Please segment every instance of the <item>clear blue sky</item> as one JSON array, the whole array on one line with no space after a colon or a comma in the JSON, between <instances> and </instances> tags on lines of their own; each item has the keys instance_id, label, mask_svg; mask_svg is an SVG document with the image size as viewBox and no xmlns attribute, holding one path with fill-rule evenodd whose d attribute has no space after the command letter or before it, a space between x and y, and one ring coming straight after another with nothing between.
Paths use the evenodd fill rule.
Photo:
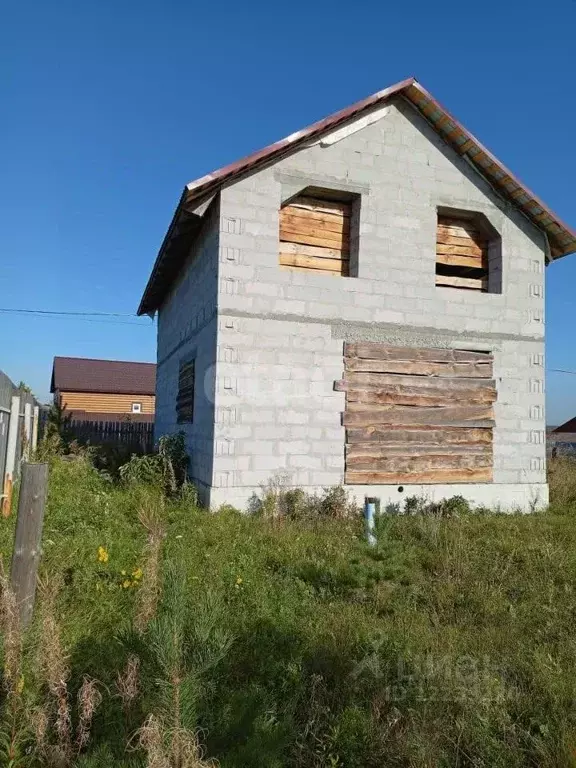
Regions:
<instances>
[{"instance_id":1,"label":"clear blue sky","mask_svg":"<svg viewBox=\"0 0 576 768\"><path fill-rule=\"evenodd\" d=\"M473 5L450 1L297 3L96 0L4 3L0 33L0 260L0 307L134 313L159 245L185 183L407 76L414 75L451 111L568 223L576 226L574 126L576 115L573 85L576 1L489 0ZM54 354L144 360L155 360L155 326L147 320L125 317L115 323L0 315L0 367L15 380L25 379L41 398L47 398ZM547 270L547 365L576 371L576 254ZM548 373L549 424L576 416L576 376Z\"/></svg>"}]
</instances>

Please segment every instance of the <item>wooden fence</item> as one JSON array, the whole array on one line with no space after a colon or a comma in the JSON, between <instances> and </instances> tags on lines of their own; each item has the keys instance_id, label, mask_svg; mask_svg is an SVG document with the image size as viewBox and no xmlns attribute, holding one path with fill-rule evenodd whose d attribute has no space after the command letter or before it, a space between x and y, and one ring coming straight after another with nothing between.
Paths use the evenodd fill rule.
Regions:
<instances>
[{"instance_id":1,"label":"wooden fence","mask_svg":"<svg viewBox=\"0 0 576 768\"><path fill-rule=\"evenodd\" d=\"M18 475L22 459L26 460L34 453L38 437L39 413L39 404L33 395L16 387L6 374L0 371L0 509L4 515L9 514L10 510L13 483Z\"/></svg>"},{"instance_id":2,"label":"wooden fence","mask_svg":"<svg viewBox=\"0 0 576 768\"><path fill-rule=\"evenodd\" d=\"M148 453L153 451L154 445L154 424L150 422L116 421L99 421L71 420L69 431L72 437L82 444L89 444L94 446L111 445L117 446L136 453Z\"/></svg>"}]
</instances>

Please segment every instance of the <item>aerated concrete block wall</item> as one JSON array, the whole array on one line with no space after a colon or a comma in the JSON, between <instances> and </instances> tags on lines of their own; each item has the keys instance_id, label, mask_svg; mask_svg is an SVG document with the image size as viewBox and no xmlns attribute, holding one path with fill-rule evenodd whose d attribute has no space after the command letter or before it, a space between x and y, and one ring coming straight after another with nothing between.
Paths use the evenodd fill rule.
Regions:
<instances>
[{"instance_id":1,"label":"aerated concrete block wall","mask_svg":"<svg viewBox=\"0 0 576 768\"><path fill-rule=\"evenodd\" d=\"M206 220L183 269L158 314L157 371L155 433L156 440L162 435L185 431L186 445L190 458L189 475L199 488L200 498L207 504L210 500L209 491L212 484L213 470L215 403L215 369L217 345L218 250L220 217L219 208L216 203L206 214ZM195 359L196 392L193 424L178 424L176 410L180 361Z\"/></svg>"},{"instance_id":2,"label":"aerated concrete block wall","mask_svg":"<svg viewBox=\"0 0 576 768\"><path fill-rule=\"evenodd\" d=\"M229 502L243 507L251 493L276 474L287 484L313 489L344 482L344 430L340 423L345 394L333 392L333 382L342 376L344 340L366 339L402 345L450 347L493 351L498 392L494 438L494 484L405 487L404 494L423 493L433 498L461 493L476 502L527 509L546 502L544 384L544 236L509 205L500 199L473 169L443 142L408 104L398 99L382 119L326 147L316 143L223 190L220 197L217 355L212 504ZM278 212L282 201L309 186L341 190L360 196L360 229L357 277L343 278L281 269L278 264ZM482 212L502 236L503 293L483 294L435 286L435 241L437 206ZM400 500L402 494L393 486L350 487L358 495L379 495L383 502ZM182 331L182 319L170 330L176 337Z\"/></svg>"}]
</instances>

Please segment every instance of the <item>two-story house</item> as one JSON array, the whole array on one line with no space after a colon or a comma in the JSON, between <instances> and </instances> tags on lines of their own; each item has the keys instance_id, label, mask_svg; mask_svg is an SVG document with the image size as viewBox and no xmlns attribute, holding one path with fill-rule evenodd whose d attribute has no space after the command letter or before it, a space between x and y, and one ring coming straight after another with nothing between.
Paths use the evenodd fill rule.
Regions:
<instances>
[{"instance_id":1,"label":"two-story house","mask_svg":"<svg viewBox=\"0 0 576 768\"><path fill-rule=\"evenodd\" d=\"M410 78L250 156L187 185L160 250L138 312L158 314L156 436L184 429L191 458L191 474L207 504L227 502L241 506L273 476L310 491L342 483L358 496L379 496L383 505L417 493L436 499L460 493L475 502L525 510L546 502L544 383L544 265L576 250L576 235L463 127L416 81Z\"/></svg>"}]
</instances>

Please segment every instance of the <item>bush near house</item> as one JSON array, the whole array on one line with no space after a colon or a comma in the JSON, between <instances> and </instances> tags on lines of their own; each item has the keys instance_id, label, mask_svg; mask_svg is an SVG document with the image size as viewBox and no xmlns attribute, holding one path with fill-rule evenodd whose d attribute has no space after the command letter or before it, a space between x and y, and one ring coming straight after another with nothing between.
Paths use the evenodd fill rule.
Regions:
<instances>
[{"instance_id":1,"label":"bush near house","mask_svg":"<svg viewBox=\"0 0 576 768\"><path fill-rule=\"evenodd\" d=\"M576 466L566 459L552 464L553 501L549 511L530 515L470 514L460 501L438 508L412 501L412 514L379 518L377 547L367 547L362 522L337 491L312 501L296 493L278 503L278 489L271 489L260 515L242 516L230 508L211 515L196 508L189 490L165 497L165 479L140 483L135 466L118 485L101 476L83 455L52 460L40 593L33 627L21 638L5 577L1 578L3 656L0 737L0 766L98 766L180 768L219 764L224 768L434 766L576 766ZM0 546L5 563L10 559L14 519L0 523Z\"/></svg>"}]
</instances>

